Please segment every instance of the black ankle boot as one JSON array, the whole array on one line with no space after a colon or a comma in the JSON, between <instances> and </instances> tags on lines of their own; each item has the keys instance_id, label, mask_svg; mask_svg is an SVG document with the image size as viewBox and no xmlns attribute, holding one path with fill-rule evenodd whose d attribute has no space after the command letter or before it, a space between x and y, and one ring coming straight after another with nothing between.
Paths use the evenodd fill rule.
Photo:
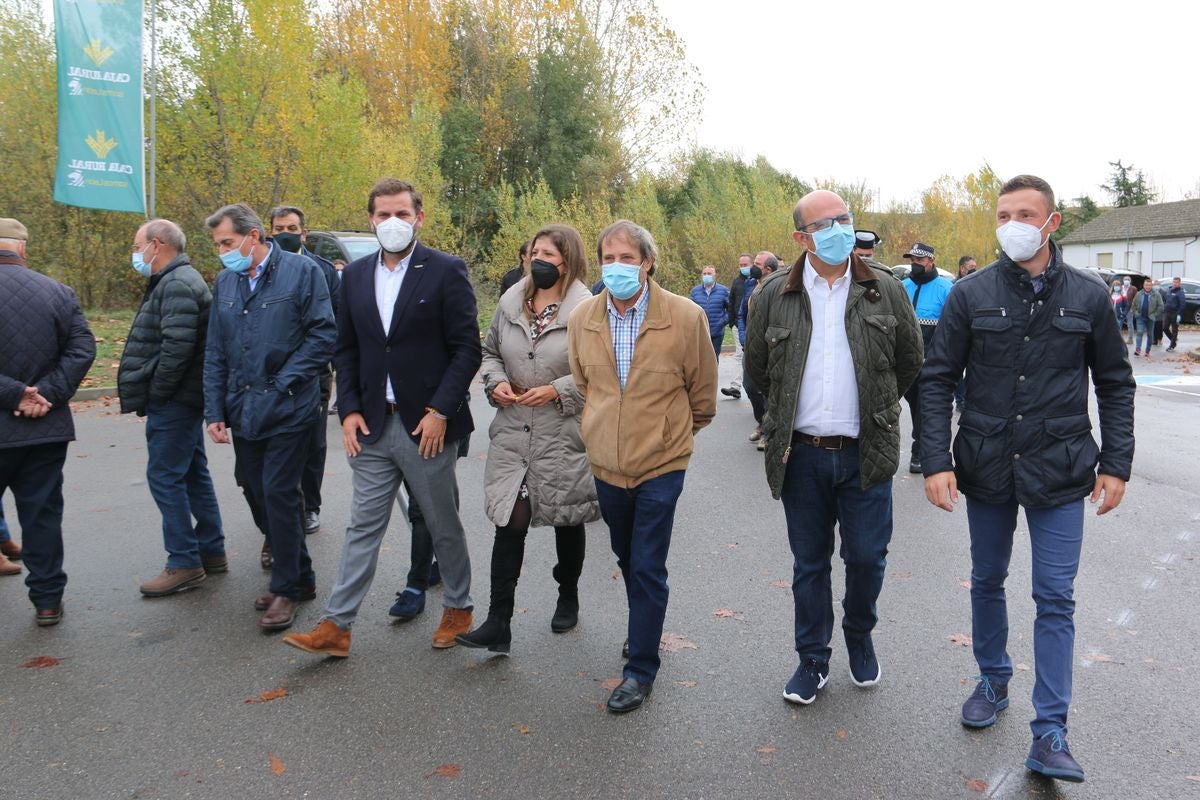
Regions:
<instances>
[{"instance_id":1,"label":"black ankle boot","mask_svg":"<svg viewBox=\"0 0 1200 800\"><path fill-rule=\"evenodd\" d=\"M579 604L577 591L573 589L560 588L559 597L556 609L551 621L551 628L553 632L562 633L573 629L578 623Z\"/></svg>"},{"instance_id":2,"label":"black ankle boot","mask_svg":"<svg viewBox=\"0 0 1200 800\"><path fill-rule=\"evenodd\" d=\"M510 621L502 617L489 614L484 623L469 634L461 634L455 637L458 643L469 648L486 648L492 652L506 654L510 653L511 639Z\"/></svg>"}]
</instances>

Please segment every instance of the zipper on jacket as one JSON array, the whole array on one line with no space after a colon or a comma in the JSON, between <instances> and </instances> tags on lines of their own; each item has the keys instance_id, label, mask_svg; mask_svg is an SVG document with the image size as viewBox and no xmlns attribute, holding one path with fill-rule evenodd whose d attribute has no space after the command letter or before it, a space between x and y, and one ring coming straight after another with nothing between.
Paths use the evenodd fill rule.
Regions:
<instances>
[{"instance_id":1,"label":"zipper on jacket","mask_svg":"<svg viewBox=\"0 0 1200 800\"><path fill-rule=\"evenodd\" d=\"M782 463L787 465L790 455L791 449L790 443L784 453L782 457Z\"/></svg>"}]
</instances>

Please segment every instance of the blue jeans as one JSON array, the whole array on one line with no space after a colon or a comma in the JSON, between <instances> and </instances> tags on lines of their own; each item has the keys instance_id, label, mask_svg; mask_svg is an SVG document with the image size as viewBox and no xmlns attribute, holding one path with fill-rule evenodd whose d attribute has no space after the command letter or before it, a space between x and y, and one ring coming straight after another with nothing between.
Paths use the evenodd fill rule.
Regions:
<instances>
[{"instance_id":1,"label":"blue jeans","mask_svg":"<svg viewBox=\"0 0 1200 800\"><path fill-rule=\"evenodd\" d=\"M2 498L0 498L0 543L8 542L11 538L11 534L5 519Z\"/></svg>"},{"instance_id":2,"label":"blue jeans","mask_svg":"<svg viewBox=\"0 0 1200 800\"><path fill-rule=\"evenodd\" d=\"M62 533L63 501L63 472L68 446L66 441L0 449L0 494L11 488L22 533L23 561L28 573L25 581L30 601L38 609L54 608L61 603L67 576L63 568L64 550Z\"/></svg>"},{"instance_id":3,"label":"blue jeans","mask_svg":"<svg viewBox=\"0 0 1200 800\"><path fill-rule=\"evenodd\" d=\"M1032 592L1036 607L1034 634L1035 679L1033 702L1036 716L1030 727L1035 738L1065 726L1071 697L1074 632L1073 583L1078 570L1083 534L1084 504L1082 499L1053 508L1025 508L1032 549ZM971 587L973 649L981 674L1003 684L1012 677L1012 662L1006 650L1008 624L1004 583L1007 576L1018 509L1016 499L1003 504L989 504L966 499L971 541L972 570Z\"/></svg>"},{"instance_id":4,"label":"blue jeans","mask_svg":"<svg viewBox=\"0 0 1200 800\"><path fill-rule=\"evenodd\" d=\"M675 508L683 487L685 471L679 470L650 479L633 488L627 489L595 479L601 513L610 531L611 548L617 557L626 588L629 608L628 631L630 657L623 671L623 676L644 683L654 683L660 665L659 650L669 593L666 564L672 532Z\"/></svg>"},{"instance_id":5,"label":"blue jeans","mask_svg":"<svg viewBox=\"0 0 1200 800\"><path fill-rule=\"evenodd\" d=\"M724 336L724 328L722 327L721 333L711 334L711 339L717 358L719 359Z\"/></svg>"},{"instance_id":6,"label":"blue jeans","mask_svg":"<svg viewBox=\"0 0 1200 800\"><path fill-rule=\"evenodd\" d=\"M859 470L859 449L856 442L840 450L821 449L797 442L792 445L781 494L788 530L789 542L794 558L792 587L795 607L795 647L800 657L827 663L832 652L830 646L833 630L831 571L835 522L841 537L840 555L846 567L846 592L843 602L843 634L848 640L867 637L877 623L876 602L883 584L887 550L892 534L892 506L891 479L863 490Z\"/></svg>"},{"instance_id":7,"label":"blue jeans","mask_svg":"<svg viewBox=\"0 0 1200 800\"><path fill-rule=\"evenodd\" d=\"M224 555L225 549L222 523L217 499L208 468L204 446L202 410L173 402L162 404L151 404L147 410L145 429L148 457L147 476L150 492L161 513L164 546L168 554L166 566L173 569L194 569L202 566L201 558Z\"/></svg>"},{"instance_id":8,"label":"blue jeans","mask_svg":"<svg viewBox=\"0 0 1200 800\"><path fill-rule=\"evenodd\" d=\"M1136 341L1135 349L1142 352L1149 352L1153 341L1154 322L1149 319L1141 317L1135 317ZM1143 337L1145 337L1145 348L1142 347Z\"/></svg>"}]
</instances>

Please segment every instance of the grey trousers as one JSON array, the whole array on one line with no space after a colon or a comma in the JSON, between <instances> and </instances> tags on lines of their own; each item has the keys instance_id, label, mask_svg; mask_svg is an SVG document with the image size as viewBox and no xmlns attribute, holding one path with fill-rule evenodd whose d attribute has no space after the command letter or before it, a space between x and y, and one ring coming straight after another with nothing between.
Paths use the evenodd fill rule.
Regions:
<instances>
[{"instance_id":1,"label":"grey trousers","mask_svg":"<svg viewBox=\"0 0 1200 800\"><path fill-rule=\"evenodd\" d=\"M470 563L464 530L454 501L457 490L455 470L458 449L455 443L447 443L442 453L431 459L423 459L399 416L387 415L380 440L373 444L364 444L360 453L349 461L353 474L353 493L350 525L347 529L338 579L327 602L324 617L345 629L352 624L373 580L383 537L387 529L401 482L406 480L424 515L433 539L434 550L443 578L443 606L450 608L469 608L473 605L470 595Z\"/></svg>"}]
</instances>

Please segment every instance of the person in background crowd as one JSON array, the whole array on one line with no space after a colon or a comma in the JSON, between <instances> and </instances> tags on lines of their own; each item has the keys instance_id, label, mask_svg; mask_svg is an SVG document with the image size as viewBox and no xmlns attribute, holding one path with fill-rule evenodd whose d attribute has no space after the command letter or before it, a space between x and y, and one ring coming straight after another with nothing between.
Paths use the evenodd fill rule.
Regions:
<instances>
[{"instance_id":1,"label":"person in background crowd","mask_svg":"<svg viewBox=\"0 0 1200 800\"><path fill-rule=\"evenodd\" d=\"M738 334L738 321L743 299L747 293L745 284L750 279L752 268L753 257L748 253L741 253L738 258L738 274L731 283L729 290L728 325L735 331L734 345L735 349L733 357L738 367L736 373L739 377L735 377L731 382L729 387L720 388L720 393L734 399L741 399L741 385L740 376L743 371L743 357L744 353L742 340Z\"/></svg>"},{"instance_id":2,"label":"person in background crowd","mask_svg":"<svg viewBox=\"0 0 1200 800\"><path fill-rule=\"evenodd\" d=\"M204 423L203 366L212 295L203 277L190 265L183 228L168 219L154 219L140 226L133 237L132 268L147 281L143 299L132 324L121 357L117 381L121 412L145 417L148 487L162 518L162 536L168 559L162 573L140 585L140 592L146 597L161 597L195 587L210 574L224 573L228 569L221 515L204 448Z\"/></svg>"},{"instance_id":3,"label":"person in background crowd","mask_svg":"<svg viewBox=\"0 0 1200 800\"><path fill-rule=\"evenodd\" d=\"M975 272L978 268L976 259L973 256L965 255L959 258L958 267L957 278L960 279Z\"/></svg>"},{"instance_id":4,"label":"person in background crowd","mask_svg":"<svg viewBox=\"0 0 1200 800\"><path fill-rule=\"evenodd\" d=\"M1130 314L1133 318L1133 324L1136 330L1136 342L1134 355L1149 357L1151 353L1154 322L1161 319L1164 311L1164 303L1162 297L1153 287L1153 280L1147 276L1141 283L1141 289L1135 293L1130 305ZM1145 343L1143 351L1143 338Z\"/></svg>"},{"instance_id":5,"label":"person in background crowd","mask_svg":"<svg viewBox=\"0 0 1200 800\"><path fill-rule=\"evenodd\" d=\"M221 445L232 441L242 473L262 514L273 560L268 593L253 600L255 609L264 612L258 623L263 630L280 630L292 626L299 601L315 598L315 575L304 539L302 475L311 446L312 430L320 411L320 379L331 358L336 329L328 284L317 263L267 240L262 220L245 204L223 206L205 220L224 268L216 277L204 362L205 417L210 440Z\"/></svg>"},{"instance_id":6,"label":"person in background crowd","mask_svg":"<svg viewBox=\"0 0 1200 800\"><path fill-rule=\"evenodd\" d=\"M854 230L855 238L853 253L872 266L886 267L875 260L875 248L884 242L875 231L861 229Z\"/></svg>"},{"instance_id":7,"label":"person in background crowd","mask_svg":"<svg viewBox=\"0 0 1200 800\"><path fill-rule=\"evenodd\" d=\"M697 432L712 421L716 408L717 368L708 321L703 311L688 299L671 294L652 280L658 251L650 232L628 220L616 220L600 234L597 250L606 291L581 303L572 314L568 329L570 365L578 391L586 400L580 429L595 480L599 504L624 581L628 602L628 658L621 681L605 704L611 713L625 713L640 707L651 692L660 666L659 647L668 599L666 562L673 528L674 515Z\"/></svg>"},{"instance_id":8,"label":"person in background crowd","mask_svg":"<svg viewBox=\"0 0 1200 800\"><path fill-rule=\"evenodd\" d=\"M71 289L26 267L28 231L19 220L0 217L0 340L5 344L0 349L0 495L11 488L22 530L24 563L28 571L26 584L38 627L58 625L63 615L63 594L68 579L63 569L63 469L69 442L76 438L69 402L92 365L96 353L95 340L85 320L78 299Z\"/></svg>"},{"instance_id":9,"label":"person in background crowd","mask_svg":"<svg viewBox=\"0 0 1200 800\"><path fill-rule=\"evenodd\" d=\"M21 549L19 544L12 539L11 532L5 519L2 500L0 500L0 575L8 575L19 574L22 570L20 565L13 562L21 560Z\"/></svg>"},{"instance_id":10,"label":"person in background crowd","mask_svg":"<svg viewBox=\"0 0 1200 800\"><path fill-rule=\"evenodd\" d=\"M1114 280L1111 285L1110 298L1119 327L1123 329L1125 327L1128 308L1128 304L1123 286L1121 280Z\"/></svg>"},{"instance_id":11,"label":"person in background crowd","mask_svg":"<svg viewBox=\"0 0 1200 800\"><path fill-rule=\"evenodd\" d=\"M977 261L973 256L965 255L959 258L957 280L959 280L977 271ZM965 375L960 378L955 390L955 412L961 414L965 407L966 382Z\"/></svg>"},{"instance_id":12,"label":"person in background crowd","mask_svg":"<svg viewBox=\"0 0 1200 800\"><path fill-rule=\"evenodd\" d=\"M709 322L712 345L719 360L725 329L728 324L728 306L730 293L728 287L716 282L716 271L713 265L705 265L702 269L700 284L693 287L690 293L690 299L703 309Z\"/></svg>"},{"instance_id":13,"label":"person in background crowd","mask_svg":"<svg viewBox=\"0 0 1200 800\"><path fill-rule=\"evenodd\" d=\"M302 477L302 492L304 500L304 533L309 536L320 530L321 491L326 464L328 416L332 391L333 370L331 363L324 368L320 380L321 413L313 426L309 450ZM270 239L285 252L303 255L316 262L327 283L335 321L339 310L340 286L339 274L333 263L306 248L308 230L305 226L305 213L296 206L279 206L269 211Z\"/></svg>"},{"instance_id":14,"label":"person in background crowd","mask_svg":"<svg viewBox=\"0 0 1200 800\"><path fill-rule=\"evenodd\" d=\"M1135 382L1106 290L1091 275L1063 263L1060 248L1049 238L1062 222L1049 184L1034 175L1020 175L1003 184L995 212L1001 258L950 294L922 374L921 401L926 418L921 446L927 500L937 507L953 512L960 489L965 496L971 555L972 643L980 674L978 685L962 706L961 723L970 728L990 727L1008 705L1013 666L1006 648L1009 629L1005 590L1019 510L1024 507L1032 556L1032 592L1035 603L1032 743L1025 767L1050 778L1081 782L1085 774L1067 746L1067 715L1071 698L1075 603L1072 594L1083 542L1084 496L1101 503L1097 514L1105 514L1121 504L1132 463ZM950 402L954 384L965 368L972 394L951 447ZM1088 385L1094 385L1103 447L1098 448L1090 431Z\"/></svg>"},{"instance_id":15,"label":"person in background crowd","mask_svg":"<svg viewBox=\"0 0 1200 800\"><path fill-rule=\"evenodd\" d=\"M749 438L751 442L755 442L759 451L765 450L766 442L762 435L761 426L767 408L766 397L756 386L748 370L743 362L743 387L751 404L756 426ZM752 267L752 276L754 269L758 269L761 277L757 279L754 287L746 301L746 310L748 315L754 299L761 291L765 278L774 273L779 267L779 260L769 251L761 251L755 255Z\"/></svg>"},{"instance_id":16,"label":"person in background crowd","mask_svg":"<svg viewBox=\"0 0 1200 800\"><path fill-rule=\"evenodd\" d=\"M828 681L834 620L831 581L835 524L841 537L840 554L846 567L843 627L852 682L861 687L876 686L883 674L870 636L878 621L876 603L883 585L887 551L893 530L892 479L899 462L899 399L916 377L921 365L922 343L910 302L888 269L873 267L851 252L855 241L853 219L844 200L832 191L817 190L802 197L793 211L794 239L803 253L791 270L768 278L754 303L746 356L754 382L768 397L765 468L772 497L782 500L793 561L794 641L800 663L782 693L788 703L811 704ZM880 352L892 355L882 366Z\"/></svg>"},{"instance_id":17,"label":"person in background crowd","mask_svg":"<svg viewBox=\"0 0 1200 800\"><path fill-rule=\"evenodd\" d=\"M1178 336L1180 320L1182 315L1186 309L1186 294L1182 286L1181 278L1177 276L1172 279L1172 283L1164 301L1163 318L1164 333L1172 343L1165 349L1169 352L1174 351L1178 343Z\"/></svg>"},{"instance_id":18,"label":"person in background crowd","mask_svg":"<svg viewBox=\"0 0 1200 800\"><path fill-rule=\"evenodd\" d=\"M503 653L509 652L516 589L524 557L526 535L531 526L553 526L558 561L552 573L559 586L559 598L549 627L560 634L577 626L579 610L578 584L585 556L585 524L599 518L595 487L579 429L585 403L569 367L567 323L576 307L592 296L583 282L588 266L581 236L571 226L552 224L540 229L532 241L530 274L500 299L483 347L482 376L489 401L498 410L489 430L490 443L484 477L486 511L497 530L491 557L491 597L486 621L473 632L457 636L458 644Z\"/></svg>"},{"instance_id":19,"label":"person in background crowd","mask_svg":"<svg viewBox=\"0 0 1200 800\"><path fill-rule=\"evenodd\" d=\"M924 349L929 349L942 309L953 286L953 282L939 273L935 264L935 252L933 247L918 241L903 257L911 261L911 271L902 283L911 301L923 337ZM912 383L904 397L909 406L912 423L912 444L909 467L909 473L921 473L919 445L922 420L919 399L919 379Z\"/></svg>"},{"instance_id":20,"label":"person in background crowd","mask_svg":"<svg viewBox=\"0 0 1200 800\"><path fill-rule=\"evenodd\" d=\"M1135 326L1133 308L1133 300L1141 285L1135 286L1130 276L1124 276L1122 283L1122 287L1125 295L1127 311L1125 320L1126 324L1126 343L1130 345L1134 345L1134 338Z\"/></svg>"},{"instance_id":21,"label":"person in background crowd","mask_svg":"<svg viewBox=\"0 0 1200 800\"><path fill-rule=\"evenodd\" d=\"M417 239L425 219L422 194L409 182L385 177L376 183L367 197L368 218L381 248L346 266L335 357L343 441L354 476L354 492L338 578L316 628L284 637L284 644L323 656L348 657L351 643L351 627L374 579L379 553L401 483L406 480L430 529L443 581L443 616L431 644L438 650L456 646L455 636L470 631L473 605L470 595L471 569L465 534L457 508L458 491L455 471L459 441L474 429L466 392L482 360L475 294L463 259L427 247Z\"/></svg>"},{"instance_id":22,"label":"person in background crowd","mask_svg":"<svg viewBox=\"0 0 1200 800\"><path fill-rule=\"evenodd\" d=\"M529 272L530 265L529 250L531 245L531 241L526 241L521 244L518 253L518 264L506 272L502 278L500 285L500 296L504 295L507 291Z\"/></svg>"}]
</instances>

